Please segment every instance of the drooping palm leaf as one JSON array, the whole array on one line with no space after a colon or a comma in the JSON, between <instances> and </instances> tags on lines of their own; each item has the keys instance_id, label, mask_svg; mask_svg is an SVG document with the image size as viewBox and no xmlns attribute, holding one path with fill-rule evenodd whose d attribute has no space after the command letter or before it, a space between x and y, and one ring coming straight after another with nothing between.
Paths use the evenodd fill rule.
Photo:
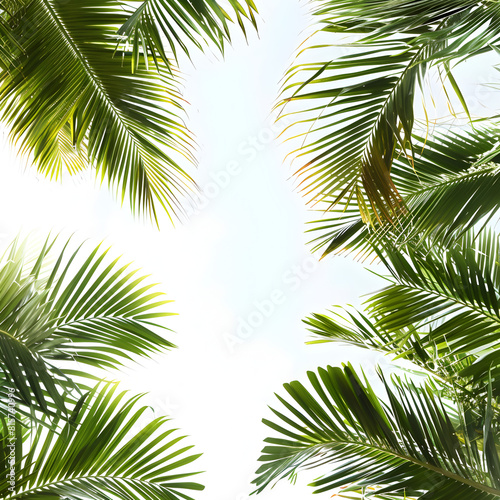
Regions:
<instances>
[{"instance_id":1,"label":"drooping palm leaf","mask_svg":"<svg viewBox=\"0 0 500 500\"><path fill-rule=\"evenodd\" d=\"M159 30L170 33L184 49L201 35L216 34L222 30L227 34L225 15L216 2L210 2L202 9L206 2L146 2L133 16L130 3L116 0L105 0L101 2L74 0L6 0L0 3L0 60L4 68L0 73L0 119L8 125L11 137L21 152L31 155L39 170L50 177L60 177L63 171L75 172L87 166L95 169L99 178L106 181L122 201L127 200L134 212L145 214L156 220L158 206L164 207L170 217L182 213L182 198L190 195L194 185L186 167L193 163L193 141L184 124L183 98L178 88L178 70L164 52L148 54L148 45L161 46ZM123 25L128 26L127 33L134 39L131 48L118 32ZM239 4L232 2L239 18L245 12ZM171 11L165 19L160 13L166 9ZM217 12L223 19L214 18Z\"/></svg>"},{"instance_id":2,"label":"drooping palm leaf","mask_svg":"<svg viewBox=\"0 0 500 500\"><path fill-rule=\"evenodd\" d=\"M127 198L135 211L155 216L155 202L171 212L179 208L178 196L186 193L191 180L178 163L180 157L190 157L191 141L179 116L182 111L182 100L174 79L161 60L157 72L141 68L131 75L129 64L133 56L130 52L114 57L116 46L116 31L127 18L122 5L114 0L91 2L48 0L31 0L10 21L12 35L18 42L22 49L13 48L13 61L0 77L0 118L8 124L12 138L21 151L32 154L37 165L44 173L57 174L68 161L70 170L80 167L65 152L69 125L72 145L117 193L121 199Z\"/></svg>"},{"instance_id":3,"label":"drooping palm leaf","mask_svg":"<svg viewBox=\"0 0 500 500\"><path fill-rule=\"evenodd\" d=\"M126 393L117 391L117 384L99 384L85 397L78 412L74 412L70 421L59 420L54 423L58 426L57 432L47 430L42 426L37 426L31 431L29 439L22 442L21 434L17 435L18 445L22 443L22 458L15 465L15 492L8 491L9 484L4 473L0 479L0 493L3 498L52 498L56 499L69 498L81 500L109 500L113 498L186 500L191 499L191 492L203 490L203 486L190 480L194 474L187 467L201 455L191 454L191 446L179 445L185 437L172 434L177 430L166 426L167 417L159 417L141 426L141 419L148 407L138 405L141 396L127 398ZM1 448L0 465L4 471L8 469L7 460L9 451L7 447L9 434L4 422L0 428Z\"/></svg>"},{"instance_id":4,"label":"drooping palm leaf","mask_svg":"<svg viewBox=\"0 0 500 500\"><path fill-rule=\"evenodd\" d=\"M285 85L282 105L312 101L312 108L307 110L307 116L297 123L313 128L305 133L309 139L307 145L297 151L297 157L307 162L297 173L301 178L300 186L305 195L315 201L324 201L327 197L335 205L352 199L356 201L365 221L368 222L368 214L362 200L365 192L386 218L390 218L395 209L401 204L400 196L390 178L389 174L396 143L399 139L404 148L410 148L410 138L413 125L413 97L422 62L426 57L426 48L411 45L411 40L400 39L369 43L364 50L329 62L307 63L291 69ZM394 135L401 122L400 134ZM317 50L325 50L321 45Z\"/></svg>"},{"instance_id":5,"label":"drooping palm leaf","mask_svg":"<svg viewBox=\"0 0 500 500\"><path fill-rule=\"evenodd\" d=\"M463 59L492 49L500 38L500 10L497 4L466 1L454 1L437 4L433 1L411 2L395 1L388 7L384 1L346 1L336 2L316 0L313 7L320 26L320 41L300 52L322 62L300 62L289 70L280 105L284 114L292 102L296 103L290 114L299 116L295 124L300 127L295 136L305 140L296 152L303 165L297 172L302 190L314 202L329 202L330 208L354 205L361 214L364 224L393 220L404 206L398 182L392 170L396 147L402 156L411 158L416 150L411 143L413 123L413 99L422 75L430 64L441 64L460 100L467 106L451 74L450 61ZM334 46L323 43L323 39L334 39L337 33L352 34L358 36L350 46L358 50L328 62L328 49ZM359 227L347 229L349 238Z\"/></svg>"},{"instance_id":6,"label":"drooping palm leaf","mask_svg":"<svg viewBox=\"0 0 500 500\"><path fill-rule=\"evenodd\" d=\"M443 402L425 387L418 388L397 378L392 386L383 378L385 393L381 401L366 379L362 381L349 364L343 368L329 368L307 373L312 389L308 389L298 381L284 385L290 398L277 397L287 410L273 410L276 421L263 420L279 436L267 438L260 460L263 464L257 472L256 484L259 492L280 479L294 478L301 469L319 468L325 473L312 484L317 493L343 488L342 492L365 490L373 498L433 498L437 500L449 498L472 498L480 500L492 500L500 497L500 479L491 462L483 460L478 450L483 438L476 433L481 430L481 421L470 422L472 433L458 437L455 423L459 410L445 407ZM492 444L499 435L488 434ZM490 451L498 458L498 452L493 445Z\"/></svg>"},{"instance_id":7,"label":"drooping palm leaf","mask_svg":"<svg viewBox=\"0 0 500 500\"><path fill-rule=\"evenodd\" d=\"M63 392L76 389L71 377L78 373L76 362L96 368L115 368L121 366L121 362L136 356L147 356L174 346L156 331L163 327L156 320L172 314L164 311L163 306L168 303L163 294L154 290L154 285L144 281L146 277L129 268L129 264L121 265L119 259L107 260L108 250L102 250L99 246L93 250L79 264L77 260L84 257L82 247L70 252L67 244L58 252L50 252L55 240L48 240L36 259L30 261L27 255L26 245L14 242L4 258L0 270L0 361L6 384L16 388L16 393L23 404L47 411L52 404L64 412ZM52 256L56 262L50 264Z\"/></svg>"}]
</instances>

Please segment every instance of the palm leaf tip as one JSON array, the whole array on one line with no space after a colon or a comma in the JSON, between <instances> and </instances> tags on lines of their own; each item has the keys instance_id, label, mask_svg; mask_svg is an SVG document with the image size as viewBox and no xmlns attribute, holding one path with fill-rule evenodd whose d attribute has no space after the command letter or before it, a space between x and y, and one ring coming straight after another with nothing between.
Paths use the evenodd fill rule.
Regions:
<instances>
[{"instance_id":1,"label":"palm leaf tip","mask_svg":"<svg viewBox=\"0 0 500 500\"><path fill-rule=\"evenodd\" d=\"M146 0L139 3L119 29L117 34L124 38L133 48L133 53L138 55L132 62L134 70L140 63L142 55L146 63L148 53L155 61L160 58L170 64L167 52L171 52L176 60L180 51L190 57L190 50L194 48L203 50L204 46L213 45L223 54L227 42L231 42L231 31L228 24L234 22L234 18L246 37L246 25L248 21L257 30L256 14L258 9L252 0L244 0L243 5L237 1L229 2L229 13L217 2L202 0L179 2L171 0Z\"/></svg>"}]
</instances>

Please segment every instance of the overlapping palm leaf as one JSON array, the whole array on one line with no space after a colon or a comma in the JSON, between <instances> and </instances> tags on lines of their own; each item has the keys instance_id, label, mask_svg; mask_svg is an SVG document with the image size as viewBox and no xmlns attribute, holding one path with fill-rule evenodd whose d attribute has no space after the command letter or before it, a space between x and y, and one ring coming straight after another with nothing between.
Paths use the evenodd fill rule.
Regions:
<instances>
[{"instance_id":1,"label":"overlapping palm leaf","mask_svg":"<svg viewBox=\"0 0 500 500\"><path fill-rule=\"evenodd\" d=\"M500 322L499 307L500 289L499 246L498 237L488 231L474 239L474 234L469 234L453 247L444 251L439 248L424 247L416 249L409 246L403 253L389 246L378 251L378 255L392 274L393 283L370 298L367 308L377 327L393 334L396 343L406 337L413 328L423 333L419 337L419 345L428 352L449 362L455 357L468 357L470 364L457 372L460 377L471 377L478 388L483 391L491 376L493 389L497 395L500 387L500 372L497 352L500 345Z\"/></svg>"},{"instance_id":2,"label":"overlapping palm leaf","mask_svg":"<svg viewBox=\"0 0 500 500\"><path fill-rule=\"evenodd\" d=\"M345 210L328 208L324 219L313 222L312 232L321 234L314 241L316 250L322 249L323 254L358 252L363 258L371 253L371 244L381 237L389 238L393 245L400 246L412 240L416 243L429 237L434 243L446 246L480 223L484 224L496 214L500 205L497 193L500 180L498 163L499 155L498 131L494 129L477 129L473 131L463 130L459 132L436 133L432 138L413 136L415 154L412 163L400 155L393 161L392 176L397 183L405 206L393 223L387 222L381 224L377 221L371 226L363 222L355 203L350 203Z\"/></svg>"},{"instance_id":3,"label":"overlapping palm leaf","mask_svg":"<svg viewBox=\"0 0 500 500\"><path fill-rule=\"evenodd\" d=\"M337 214L347 206L347 221L355 217L354 207L360 212L364 223L376 224L396 218L405 206L400 186L393 172L394 152L411 162L416 149L412 144L413 114L413 99L427 67L432 64L440 64L465 107L466 103L451 73L451 63L490 50L497 45L500 37L498 4L464 1L437 3L432 1L414 2L395 1L388 7L385 1L347 1L335 2L318 0L313 4L322 36L316 45L312 42L300 54L318 62L300 62L289 70L280 105L285 115L292 102L297 103L290 111L291 116L297 116L295 124L298 128L295 138L303 138L304 142L295 152L303 166L297 171L301 189L314 203L323 202ZM354 35L358 38L348 46L355 48L350 54L328 61L328 54L334 46L321 42L329 36L340 41L338 33ZM341 228L350 236L360 228L358 222L354 228Z\"/></svg>"},{"instance_id":4,"label":"overlapping palm leaf","mask_svg":"<svg viewBox=\"0 0 500 500\"><path fill-rule=\"evenodd\" d=\"M415 375L427 376L434 389L447 397L453 397L458 394L471 401L475 398L482 401L486 400L486 386L488 379L478 386L472 377L461 376L478 357L462 353L455 354L450 350L444 354L439 352L428 343L421 341L427 337L427 331L412 325L399 332L388 331L376 325L376 321L368 314L352 309L344 309L340 312L332 310L322 314L314 313L303 321L313 335L310 344L330 342L381 352L394 360L403 359L409 361L413 365L398 368L406 370Z\"/></svg>"},{"instance_id":5,"label":"overlapping palm leaf","mask_svg":"<svg viewBox=\"0 0 500 500\"><path fill-rule=\"evenodd\" d=\"M59 419L54 420L56 431L47 429L41 425L33 427L28 439L22 439L23 433L17 432L17 458L13 464L15 472L14 491L10 490L9 478L4 473L0 479L0 495L4 498L71 498L81 500L108 500L112 498L190 500L192 492L203 490L203 486L193 481L194 472L190 471L190 464L200 456L191 452L192 446L182 444L184 436L176 435L176 429L167 426L167 417L159 417L145 424L141 419L150 408L139 405L141 396L130 397L124 392L119 392L116 383L102 383L97 386L80 401L78 411L73 411L70 421ZM4 471L10 471L9 448L9 431L4 419L0 424L0 465Z\"/></svg>"},{"instance_id":6,"label":"overlapping palm leaf","mask_svg":"<svg viewBox=\"0 0 500 500\"><path fill-rule=\"evenodd\" d=\"M54 240L48 240L38 256L30 259L25 245L15 241L4 257L0 271L0 358L2 370L2 387L16 387L16 396L23 405L48 412L55 409L66 412L63 399L66 392L73 392L78 389L72 379L76 376L87 375L83 369L85 365L91 366L89 376L98 368L117 368L125 360L162 351L173 346L159 331L164 328L157 320L170 314L162 307L168 302L142 274L117 260L107 259L108 250L97 247L85 255L83 248L69 251L69 242L59 251L53 251Z\"/></svg>"},{"instance_id":7,"label":"overlapping palm leaf","mask_svg":"<svg viewBox=\"0 0 500 500\"><path fill-rule=\"evenodd\" d=\"M272 410L276 418L264 421L276 434L266 440L255 482L258 493L285 477L294 482L300 470L320 468L323 475L313 483L317 493L327 491L344 498L417 499L475 498L492 500L500 497L500 474L498 413L500 316L499 239L484 228L498 210L498 131L494 129L452 132L424 137L414 132L413 98L428 66L439 63L467 113L467 105L451 73L453 63L496 48L500 39L500 11L497 3L447 1L395 2L343 0L339 2L317 0L314 4L320 25L319 41L300 53L321 62L300 63L289 70L283 91L282 112L297 117L295 138L305 141L295 152L304 166L297 172L303 192L328 215L314 225L323 233L315 242L327 253L358 250L364 256L373 251L390 272L389 285L369 298L365 313L316 314L306 320L317 342L334 341L379 351L406 361L400 365L409 378L404 380L394 375L390 382L381 374L376 393L366 378L357 376L351 365L309 372L310 389L296 381L285 385L289 398L278 397L284 407ZM328 36L355 35L352 53L329 62ZM313 103L305 110L301 105L305 102Z\"/></svg>"},{"instance_id":8,"label":"overlapping palm leaf","mask_svg":"<svg viewBox=\"0 0 500 500\"><path fill-rule=\"evenodd\" d=\"M389 353L394 358L405 358L453 385L484 399L487 385L491 382L495 396L500 389L500 370L497 352L500 346L500 317L498 313L500 293L499 268L499 241L493 233L486 231L479 236L470 233L466 235L450 249L422 244L416 248L410 245L396 248L387 243L375 250L382 261L391 272L391 284L368 299L365 313L347 310L342 314L333 311L329 314L314 314L305 321L317 341L334 341Z\"/></svg>"},{"instance_id":9,"label":"overlapping palm leaf","mask_svg":"<svg viewBox=\"0 0 500 500\"><path fill-rule=\"evenodd\" d=\"M427 386L417 387L412 383L396 379L389 384L382 375L384 395L376 394L369 382L356 374L350 364L342 369L329 367L308 373L311 389L296 381L285 385L289 398L277 397L285 409L273 409L274 420L263 420L278 435L266 439L266 445L259 460L264 463L257 472L256 484L259 492L281 479L294 480L300 470L318 468L324 474L312 484L318 493L342 488L342 496L353 492L375 498L416 498L423 499L468 498L492 500L500 497L500 478L498 474L498 431L477 420L469 419L468 431L459 437L457 433L457 421L464 418L459 409L440 399ZM481 452L488 446L489 459ZM486 413L491 407L491 401L487 401Z\"/></svg>"},{"instance_id":10,"label":"overlapping palm leaf","mask_svg":"<svg viewBox=\"0 0 500 500\"><path fill-rule=\"evenodd\" d=\"M263 463L255 481L259 492L281 479L295 480L299 471L320 468L323 475L312 484L317 492L336 491L341 497L391 499L465 498L492 499L500 497L500 448L498 419L500 324L500 241L492 231L483 231L479 236L469 231L448 248L435 246L428 239L417 245L409 243L397 248L388 243L374 250L390 273L390 284L366 300L366 313L349 310L313 315L305 321L317 342L331 341L382 352L395 359L402 358L407 361L398 367L410 378L404 380L393 374L390 384L381 374L384 391L374 390L366 378L362 381L352 367L319 369L317 373L309 372L310 390L297 381L284 385L290 398L277 397L287 410L272 409L276 419L264 422L280 435L268 438L260 459Z\"/></svg>"}]
</instances>

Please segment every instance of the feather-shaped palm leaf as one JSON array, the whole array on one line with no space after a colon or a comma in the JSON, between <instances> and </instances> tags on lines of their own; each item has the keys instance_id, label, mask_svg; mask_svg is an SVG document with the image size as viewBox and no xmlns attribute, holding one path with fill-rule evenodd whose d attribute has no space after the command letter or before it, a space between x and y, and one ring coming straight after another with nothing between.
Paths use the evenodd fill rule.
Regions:
<instances>
[{"instance_id":1,"label":"feather-shaped palm leaf","mask_svg":"<svg viewBox=\"0 0 500 500\"><path fill-rule=\"evenodd\" d=\"M82 398L69 421L56 419L50 431L44 425L36 425L27 432L18 427L13 437L6 420L0 420L0 464L5 472L0 479L0 493L3 498L13 499L22 498L30 499L41 498L87 500L109 500L114 498L145 499L191 500L190 492L203 490L203 486L190 479L196 474L190 471L188 466L201 455L191 453L192 446L182 445L183 436L175 436L175 429L166 425L168 418L160 417L144 423L144 414L151 408L138 405L141 396L127 397L126 392L119 392L116 383L101 383ZM11 449L15 451L11 459L10 453Z\"/></svg>"},{"instance_id":2,"label":"feather-shaped palm leaf","mask_svg":"<svg viewBox=\"0 0 500 500\"><path fill-rule=\"evenodd\" d=\"M157 320L170 314L162 308L168 301L135 269L130 269L128 264L121 264L119 259L107 259L108 250L102 250L99 246L86 254L81 247L70 251L67 244L56 252L53 247L56 241L49 239L38 255L28 251L26 244L15 241L5 255L0 266L0 340L1 384L3 393L13 386L17 400L25 406L51 413L54 408L67 413L63 393L79 391L72 377L96 375L95 368L119 368L123 361L139 356L147 356L174 346L159 333L164 327ZM0 414L6 413L4 397L0 410ZM85 366L93 367L88 375L84 370Z\"/></svg>"}]
</instances>

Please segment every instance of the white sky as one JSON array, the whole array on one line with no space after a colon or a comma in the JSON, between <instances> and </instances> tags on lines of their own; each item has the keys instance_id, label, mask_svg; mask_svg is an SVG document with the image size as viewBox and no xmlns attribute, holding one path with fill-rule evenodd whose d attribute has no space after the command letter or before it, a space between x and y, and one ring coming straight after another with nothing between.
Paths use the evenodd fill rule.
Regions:
<instances>
[{"instance_id":1,"label":"white sky","mask_svg":"<svg viewBox=\"0 0 500 500\"><path fill-rule=\"evenodd\" d=\"M172 336L179 349L115 376L136 392L149 391L148 401L160 414L168 412L204 456L195 466L207 472L199 478L208 488L196 498L207 500L247 500L266 428L259 421L268 414L265 406L276 403L273 394L283 383L297 378L304 380L306 370L350 360L366 364L373 358L334 345L304 346L307 334L301 320L311 312L323 312L333 304L360 304L359 296L381 287L381 281L349 258L327 259L318 264L310 255L303 224L311 218L301 197L293 191L290 165L281 163L288 149L271 140L270 110L278 94L278 84L308 26L307 3L287 0L267 0L260 2L260 39L251 34L248 46L236 33L233 48L228 48L225 60L210 54L194 56L195 67L184 65L190 124L200 145L199 169L193 174L210 199L195 210L189 221L173 230L165 219L161 231L136 220L103 189L98 189L88 177L69 179L64 185L47 182L14 156L2 140L0 178L0 233L4 245L21 230L44 234L51 230L98 242L104 239L113 245L114 253L133 260L155 279L175 302L171 309L180 314L166 322L177 333ZM264 500L302 500L313 492L303 479L295 486L284 483L260 496ZM277 302L258 328L241 327L242 322L259 321L258 305L273 299ZM470 73L464 73L465 91L479 111L488 95L478 95L469 84ZM485 81L496 76L490 71L474 78ZM212 177L218 173L218 189ZM239 335L236 346L228 345ZM259 139L252 149L252 137Z\"/></svg>"}]
</instances>

